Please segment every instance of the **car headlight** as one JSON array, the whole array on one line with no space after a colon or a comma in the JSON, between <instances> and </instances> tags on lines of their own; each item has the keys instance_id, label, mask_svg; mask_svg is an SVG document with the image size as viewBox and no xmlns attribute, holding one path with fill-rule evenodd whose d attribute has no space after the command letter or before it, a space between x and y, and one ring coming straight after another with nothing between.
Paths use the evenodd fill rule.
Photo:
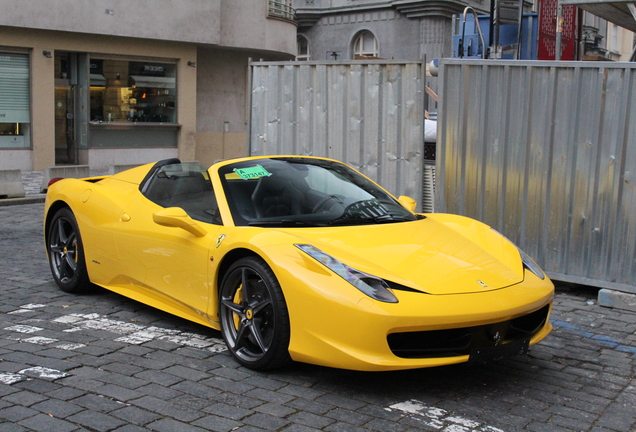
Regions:
<instances>
[{"instance_id":1,"label":"car headlight","mask_svg":"<svg viewBox=\"0 0 636 432\"><path fill-rule=\"evenodd\" d=\"M390 289L387 283L383 279L357 270L345 264L315 247L307 244L296 244L295 246L310 256L341 277L366 295L376 300L388 303L398 303L398 300Z\"/></svg>"},{"instance_id":2,"label":"car headlight","mask_svg":"<svg viewBox=\"0 0 636 432\"><path fill-rule=\"evenodd\" d=\"M529 256L525 252L518 248L517 249L519 250L522 260L524 267L526 268L542 280L545 279L545 274L539 265Z\"/></svg>"},{"instance_id":3,"label":"car headlight","mask_svg":"<svg viewBox=\"0 0 636 432\"><path fill-rule=\"evenodd\" d=\"M541 268L533 259L517 246L516 246L519 252L522 260L523 266L534 274L538 277L543 280L545 279L545 274ZM495 229L491 228L492 230L496 232L507 240L514 244L505 236Z\"/></svg>"}]
</instances>

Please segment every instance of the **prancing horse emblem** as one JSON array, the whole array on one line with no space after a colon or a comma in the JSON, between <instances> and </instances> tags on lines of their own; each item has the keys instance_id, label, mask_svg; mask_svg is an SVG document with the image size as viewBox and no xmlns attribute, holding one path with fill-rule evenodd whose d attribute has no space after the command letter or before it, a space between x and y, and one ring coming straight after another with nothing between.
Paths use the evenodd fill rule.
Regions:
<instances>
[{"instance_id":1,"label":"prancing horse emblem","mask_svg":"<svg viewBox=\"0 0 636 432\"><path fill-rule=\"evenodd\" d=\"M477 280L477 281L482 287L486 288L489 286L486 283L481 280Z\"/></svg>"},{"instance_id":2,"label":"prancing horse emblem","mask_svg":"<svg viewBox=\"0 0 636 432\"><path fill-rule=\"evenodd\" d=\"M494 340L494 345L497 346L501 341L501 336L499 332L497 331L492 338L493 342Z\"/></svg>"}]
</instances>

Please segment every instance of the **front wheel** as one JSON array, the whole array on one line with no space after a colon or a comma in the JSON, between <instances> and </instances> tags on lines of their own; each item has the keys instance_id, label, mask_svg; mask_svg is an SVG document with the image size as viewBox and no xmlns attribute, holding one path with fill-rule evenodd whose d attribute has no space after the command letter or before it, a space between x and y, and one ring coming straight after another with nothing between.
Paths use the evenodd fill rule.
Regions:
<instances>
[{"instance_id":1,"label":"front wheel","mask_svg":"<svg viewBox=\"0 0 636 432\"><path fill-rule=\"evenodd\" d=\"M56 284L65 292L78 293L87 289L90 285L84 257L84 251L76 219L71 210L67 208L61 208L54 215L49 226L47 240L48 256L51 269Z\"/></svg>"},{"instance_id":2,"label":"front wheel","mask_svg":"<svg viewBox=\"0 0 636 432\"><path fill-rule=\"evenodd\" d=\"M270 268L260 257L246 257L237 261L230 267L221 284L219 314L223 336L229 350L242 366L256 370L266 370L283 366L291 361L288 350L290 338L290 327L288 313L284 297L278 281Z\"/></svg>"}]
</instances>

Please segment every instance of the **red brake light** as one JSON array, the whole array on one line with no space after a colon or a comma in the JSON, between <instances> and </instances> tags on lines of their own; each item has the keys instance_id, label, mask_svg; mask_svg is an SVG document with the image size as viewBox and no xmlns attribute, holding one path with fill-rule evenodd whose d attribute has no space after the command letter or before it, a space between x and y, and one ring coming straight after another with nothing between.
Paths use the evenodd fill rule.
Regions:
<instances>
[{"instance_id":1,"label":"red brake light","mask_svg":"<svg viewBox=\"0 0 636 432\"><path fill-rule=\"evenodd\" d=\"M50 186L58 181L63 180L63 178L59 177L54 177L56 178L52 178L48 183L47 187L51 187Z\"/></svg>"}]
</instances>

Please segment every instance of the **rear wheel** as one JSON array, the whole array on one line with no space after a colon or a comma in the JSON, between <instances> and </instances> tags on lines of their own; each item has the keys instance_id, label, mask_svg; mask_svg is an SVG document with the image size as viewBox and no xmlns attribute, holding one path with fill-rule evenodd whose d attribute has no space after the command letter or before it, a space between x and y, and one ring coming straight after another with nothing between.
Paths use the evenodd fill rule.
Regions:
<instances>
[{"instance_id":1,"label":"rear wheel","mask_svg":"<svg viewBox=\"0 0 636 432\"><path fill-rule=\"evenodd\" d=\"M260 257L246 257L237 261L230 267L221 284L219 313L222 333L229 350L240 364L251 369L260 370L272 369L283 366L291 361L288 351L290 336L290 327L288 313L284 297L278 281L270 268Z\"/></svg>"},{"instance_id":2,"label":"rear wheel","mask_svg":"<svg viewBox=\"0 0 636 432\"><path fill-rule=\"evenodd\" d=\"M48 229L47 244L49 261L52 273L56 283L63 291L74 293L78 293L86 290L90 285L85 262L83 246L76 219L71 210L67 208L61 208L55 214L52 219Z\"/></svg>"}]
</instances>

